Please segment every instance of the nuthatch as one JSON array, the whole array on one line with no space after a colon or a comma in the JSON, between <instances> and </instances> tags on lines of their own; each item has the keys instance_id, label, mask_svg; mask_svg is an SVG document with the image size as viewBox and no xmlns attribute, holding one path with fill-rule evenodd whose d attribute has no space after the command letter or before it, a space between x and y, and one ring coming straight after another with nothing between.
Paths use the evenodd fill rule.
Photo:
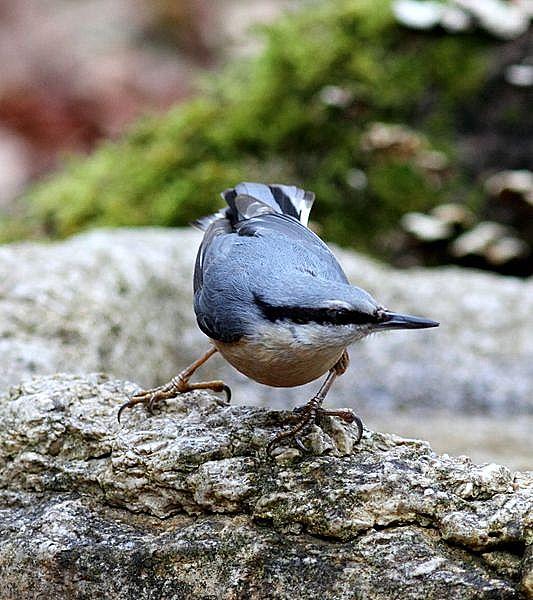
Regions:
<instances>
[{"instance_id":1,"label":"nuthatch","mask_svg":"<svg viewBox=\"0 0 533 600\"><path fill-rule=\"evenodd\" d=\"M221 381L190 383L191 375L217 351L236 369L255 381L274 387L291 387L303 385L327 373L327 377L316 395L303 406L297 409L297 422L292 428L274 437L267 446L268 453L283 440L292 438L300 449L306 450L299 436L311 427L319 415L335 415L349 422L356 422L361 438L362 426L361 420L348 410L326 411L321 406L336 377L344 373L348 365L347 347L371 333L395 329L419 329L439 326L432 320L392 312L382 306L367 292L350 284L339 263L324 242L306 226L315 195L293 186L241 183L221 195L229 206L212 215L200 219L193 224L205 232L197 255L194 273L194 307L199 327L211 339L212 347L208 352L165 385L135 394L120 410L145 402L151 410L155 402L195 389L209 389L231 395L228 387Z\"/></svg>"}]
</instances>

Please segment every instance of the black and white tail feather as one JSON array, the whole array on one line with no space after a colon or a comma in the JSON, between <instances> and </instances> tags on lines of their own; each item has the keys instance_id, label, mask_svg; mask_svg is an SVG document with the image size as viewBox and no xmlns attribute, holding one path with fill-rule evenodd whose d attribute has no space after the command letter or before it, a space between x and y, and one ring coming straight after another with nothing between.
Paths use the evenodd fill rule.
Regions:
<instances>
[{"instance_id":1,"label":"black and white tail feather","mask_svg":"<svg viewBox=\"0 0 533 600\"><path fill-rule=\"evenodd\" d=\"M191 224L199 229L205 232L214 222L224 220L226 224L220 223L225 230L234 229L238 223L263 214L274 213L284 214L296 218L302 225L307 226L310 212L315 198L315 194L297 187L278 184L269 184L243 182L232 188L225 190L221 195L229 206L216 213L200 218Z\"/></svg>"}]
</instances>

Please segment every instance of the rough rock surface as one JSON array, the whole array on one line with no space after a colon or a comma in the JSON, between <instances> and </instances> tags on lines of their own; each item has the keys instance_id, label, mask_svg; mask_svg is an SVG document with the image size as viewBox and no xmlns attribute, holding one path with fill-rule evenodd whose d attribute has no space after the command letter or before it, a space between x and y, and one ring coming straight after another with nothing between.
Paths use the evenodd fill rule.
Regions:
<instances>
[{"instance_id":1,"label":"rough rock surface","mask_svg":"<svg viewBox=\"0 0 533 600\"><path fill-rule=\"evenodd\" d=\"M454 268L401 271L391 269L348 251L337 252L350 280L370 290L379 300L394 309L428 316L442 321L439 330L382 333L352 347L350 369L337 381L327 403L354 407L376 427L388 427L389 419L399 427L404 421L395 417L398 411L435 411L438 397L438 409L446 412L432 429L430 417L416 420L425 427L415 434L428 437L448 449L448 422L458 410L462 415L457 426L466 423L462 437L473 435L472 440L453 447L461 451L484 447L479 457L521 455L514 464L529 466L533 460L526 441L533 425L533 336L527 324L533 311L533 282ZM191 295L191 274L199 234L191 230L140 230L97 231L54 244L15 244L0 249L0 389L36 373L105 371L148 387L166 381L208 346L195 323ZM318 383L295 389L272 389L247 380L218 358L214 358L204 367L201 376L223 377L234 389L236 402L285 408L301 403L316 391ZM468 423L465 414L490 416L487 422ZM506 444L506 451L496 454L492 449ZM496 415L500 427L496 432L492 426ZM395 431L412 432L408 425Z\"/></svg>"},{"instance_id":2,"label":"rough rock surface","mask_svg":"<svg viewBox=\"0 0 533 600\"><path fill-rule=\"evenodd\" d=\"M312 451L304 458L295 449L285 449L273 461L264 454L264 446L288 415L252 407L223 406L217 398L204 392L184 395L148 416L141 406L129 411L120 425L116 420L116 409L136 386L102 376L55 375L15 386L0 401L0 576L3 598L180 598L339 598L502 599L533 597L533 477L494 464L474 465L466 458L439 457L423 442L366 431L360 445L354 445L355 429L334 419L325 419L323 428L315 427L304 441Z\"/></svg>"},{"instance_id":3,"label":"rough rock surface","mask_svg":"<svg viewBox=\"0 0 533 600\"><path fill-rule=\"evenodd\" d=\"M177 364L190 359L192 348L201 340L191 314L191 265L194 261L196 239L169 231L146 230L135 232L96 232L60 243L49 244L25 243L0 247L0 365L0 388L16 383L29 374L47 374L63 370L81 372L103 370L136 378L148 384L167 378L175 369Z\"/></svg>"}]
</instances>

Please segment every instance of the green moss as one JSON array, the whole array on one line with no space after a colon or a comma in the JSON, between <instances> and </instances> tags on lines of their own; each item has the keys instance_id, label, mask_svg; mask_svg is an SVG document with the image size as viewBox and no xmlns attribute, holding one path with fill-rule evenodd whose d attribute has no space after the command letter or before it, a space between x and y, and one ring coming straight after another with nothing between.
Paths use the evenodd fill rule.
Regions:
<instances>
[{"instance_id":1,"label":"green moss","mask_svg":"<svg viewBox=\"0 0 533 600\"><path fill-rule=\"evenodd\" d=\"M493 42L473 34L456 36L407 31L394 23L388 0L340 0L336 2L318 2L298 13L288 15L264 30L265 48L256 59L228 66L220 76L209 76L200 98L182 104L163 116L142 119L120 142L103 144L91 157L74 159L58 174L35 187L25 199L28 208L24 219L0 227L4 240L31 232L63 237L89 227L103 225L182 225L220 205L219 192L241 180L296 182L316 192L319 200L313 215L327 238L379 253L379 235L392 227L406 210L423 210L456 196L463 183L452 173L445 185L434 186L411 159L399 160L396 155L376 157L360 148L361 135L373 121L408 123L425 133L434 147L451 148L457 109L479 91L487 74L487 51ZM329 106L320 96L325 86L340 86L352 99L344 106ZM351 169L363 169L369 182L365 189L353 189L347 179Z\"/></svg>"}]
</instances>

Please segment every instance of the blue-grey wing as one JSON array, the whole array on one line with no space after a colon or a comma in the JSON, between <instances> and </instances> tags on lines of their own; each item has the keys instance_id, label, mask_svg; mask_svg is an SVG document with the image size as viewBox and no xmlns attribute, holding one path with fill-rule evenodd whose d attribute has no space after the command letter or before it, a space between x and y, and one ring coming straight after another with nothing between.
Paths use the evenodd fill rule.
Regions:
<instances>
[{"instance_id":1,"label":"blue-grey wing","mask_svg":"<svg viewBox=\"0 0 533 600\"><path fill-rule=\"evenodd\" d=\"M260 238L268 244L268 249L273 255L283 253L281 256L276 256L276 260L287 259L287 267L294 268L307 272L314 276L333 281L348 283L347 278L342 268L329 248L319 237L293 217L284 214L272 213L260 215L237 224L236 229L239 236Z\"/></svg>"},{"instance_id":2,"label":"blue-grey wing","mask_svg":"<svg viewBox=\"0 0 533 600\"><path fill-rule=\"evenodd\" d=\"M202 248L198 255L195 277L194 309L199 327L210 338L226 342L238 341L249 329L251 315L248 309L253 306L253 296L248 280L250 273L245 258L248 253L239 248L239 237L235 233L214 237L207 247Z\"/></svg>"},{"instance_id":3,"label":"blue-grey wing","mask_svg":"<svg viewBox=\"0 0 533 600\"><path fill-rule=\"evenodd\" d=\"M216 249L220 244L233 230L230 222L225 217L223 212L209 217L204 217L205 222L200 220L194 223L198 226L206 226L206 230L204 236L197 253L193 277L193 289L195 294L202 287L203 281L203 274L213 257L216 257Z\"/></svg>"},{"instance_id":4,"label":"blue-grey wing","mask_svg":"<svg viewBox=\"0 0 533 600\"><path fill-rule=\"evenodd\" d=\"M201 288L203 281L203 274L213 260L224 260L223 255L228 253L222 249L238 242L238 237L258 238L263 242L257 245L257 250L262 249L265 256L277 262L286 258L291 267L307 272L314 276L341 282L348 282L345 274L337 260L326 244L314 233L294 218L279 213L261 214L237 223L233 227L228 219L221 217L211 223L206 232L198 252L194 272L194 293ZM282 246L289 245L288 252L283 248L283 255L279 256Z\"/></svg>"},{"instance_id":5,"label":"blue-grey wing","mask_svg":"<svg viewBox=\"0 0 533 600\"><path fill-rule=\"evenodd\" d=\"M243 314L238 308L242 301L247 289L246 285L232 285L232 279L238 267L235 260L232 256L233 247L238 243L238 236L233 229L230 220L221 215L216 219L212 219L207 229L197 254L193 278L194 290L194 309L199 327L210 338L226 342L238 341L245 331L243 320Z\"/></svg>"}]
</instances>

